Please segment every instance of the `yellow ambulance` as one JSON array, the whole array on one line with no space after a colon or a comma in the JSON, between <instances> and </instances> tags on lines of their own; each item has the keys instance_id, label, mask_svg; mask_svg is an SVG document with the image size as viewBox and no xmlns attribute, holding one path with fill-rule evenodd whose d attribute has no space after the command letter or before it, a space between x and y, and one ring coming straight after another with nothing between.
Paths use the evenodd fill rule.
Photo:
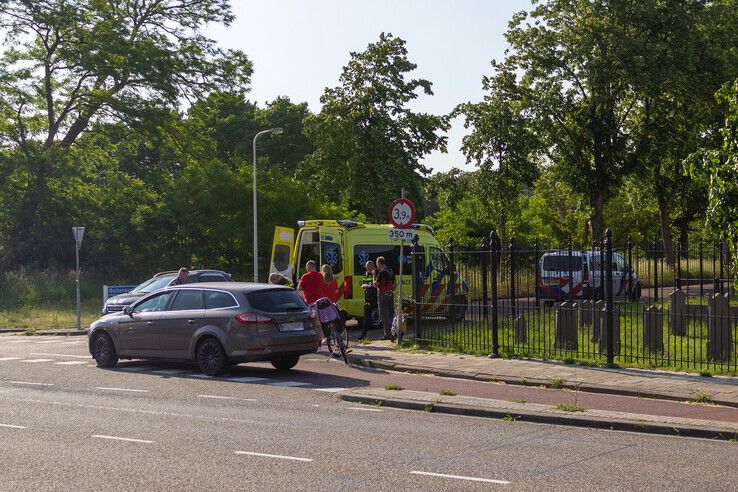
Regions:
<instances>
[{"instance_id":1,"label":"yellow ambulance","mask_svg":"<svg viewBox=\"0 0 738 492\"><path fill-rule=\"evenodd\" d=\"M275 227L270 269L270 273L279 273L293 280L296 286L301 275L305 273L305 265L308 260L315 260L318 265L329 264L332 268L339 286L339 305L343 315L359 319L363 317L364 297L361 280L365 272L364 266L367 260L375 261L378 256L384 256L397 278L395 296L399 295L400 285L399 277L400 241L396 239L398 231L389 224L366 224L349 220L307 220L298 222L299 229L296 235L294 229L286 227ZM454 283L450 281L450 267L448 258L435 236L432 227L421 224L413 224L408 230L407 236L419 235L419 246L424 260L421 269L422 276L423 316L448 316L450 304L466 306L468 287L458 273L454 273ZM411 242L405 240L403 250L402 298L412 299L411 257ZM372 326L378 327L381 322L377 312L372 312ZM463 319L465 309L453 309L454 317ZM411 315L412 307L406 310Z\"/></svg>"}]
</instances>

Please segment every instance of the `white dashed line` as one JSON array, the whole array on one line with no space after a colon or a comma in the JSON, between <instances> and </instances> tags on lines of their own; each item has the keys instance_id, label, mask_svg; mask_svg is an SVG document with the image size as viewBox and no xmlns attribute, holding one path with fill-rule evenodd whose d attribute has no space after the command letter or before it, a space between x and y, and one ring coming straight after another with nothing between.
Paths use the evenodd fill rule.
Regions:
<instances>
[{"instance_id":1,"label":"white dashed line","mask_svg":"<svg viewBox=\"0 0 738 492\"><path fill-rule=\"evenodd\" d=\"M260 453L244 451L236 451L233 453L240 455L245 455L261 457L274 458L278 459L291 460L305 462L312 462L314 459L306 458L289 456Z\"/></svg>"},{"instance_id":2,"label":"white dashed line","mask_svg":"<svg viewBox=\"0 0 738 492\"><path fill-rule=\"evenodd\" d=\"M93 435L90 437L95 438L113 440L124 441L128 442L145 443L150 444L155 441L137 439L121 437L114 436L100 435Z\"/></svg>"},{"instance_id":3,"label":"white dashed line","mask_svg":"<svg viewBox=\"0 0 738 492\"><path fill-rule=\"evenodd\" d=\"M55 362L55 365L76 365L85 364L88 362L82 361L64 361L62 362Z\"/></svg>"},{"instance_id":4,"label":"white dashed line","mask_svg":"<svg viewBox=\"0 0 738 492\"><path fill-rule=\"evenodd\" d=\"M293 381L276 381L278 382L268 383L268 384L272 386L289 387L295 387L310 386L313 384L309 383Z\"/></svg>"},{"instance_id":5,"label":"white dashed line","mask_svg":"<svg viewBox=\"0 0 738 492\"><path fill-rule=\"evenodd\" d=\"M68 358L77 358L93 360L92 359L90 355L83 356L77 355L64 354L46 353L31 353L28 355L41 356L50 356Z\"/></svg>"},{"instance_id":6,"label":"white dashed line","mask_svg":"<svg viewBox=\"0 0 738 492\"><path fill-rule=\"evenodd\" d=\"M257 401L256 399L246 398L232 397L228 396L210 395L197 395L198 398L211 399L233 400L242 401L248 401L253 402Z\"/></svg>"},{"instance_id":7,"label":"white dashed line","mask_svg":"<svg viewBox=\"0 0 738 492\"><path fill-rule=\"evenodd\" d=\"M51 362L55 360L53 359L25 359L27 360L23 360L20 362L29 363L34 363Z\"/></svg>"},{"instance_id":8,"label":"white dashed line","mask_svg":"<svg viewBox=\"0 0 738 492\"><path fill-rule=\"evenodd\" d=\"M0 423L0 428L22 429L26 429L28 427L23 426L8 424L4 424Z\"/></svg>"},{"instance_id":9,"label":"white dashed line","mask_svg":"<svg viewBox=\"0 0 738 492\"><path fill-rule=\"evenodd\" d=\"M0 357L0 361L7 361L14 360L18 360L21 358L17 357Z\"/></svg>"},{"instance_id":10,"label":"white dashed line","mask_svg":"<svg viewBox=\"0 0 738 492\"><path fill-rule=\"evenodd\" d=\"M269 379L267 378L253 377L239 377L235 378L229 378L226 380L230 382L249 383L262 382L269 381Z\"/></svg>"},{"instance_id":11,"label":"white dashed line","mask_svg":"<svg viewBox=\"0 0 738 492\"><path fill-rule=\"evenodd\" d=\"M339 388L335 387L337 388L315 388L315 391L319 391L323 392L332 393L338 392L343 390L346 388Z\"/></svg>"},{"instance_id":12,"label":"white dashed line","mask_svg":"<svg viewBox=\"0 0 738 492\"><path fill-rule=\"evenodd\" d=\"M35 342L35 344L44 344L59 343L59 340L48 340L50 341L45 341Z\"/></svg>"},{"instance_id":13,"label":"white dashed line","mask_svg":"<svg viewBox=\"0 0 738 492\"><path fill-rule=\"evenodd\" d=\"M347 409L360 411L375 412L382 412L382 410L380 409L369 408L353 407L347 407Z\"/></svg>"},{"instance_id":14,"label":"white dashed line","mask_svg":"<svg viewBox=\"0 0 738 492\"><path fill-rule=\"evenodd\" d=\"M49 383L28 382L18 381L8 381L9 384L19 385L23 385L44 386L54 386L53 384Z\"/></svg>"},{"instance_id":15,"label":"white dashed line","mask_svg":"<svg viewBox=\"0 0 738 492\"><path fill-rule=\"evenodd\" d=\"M133 392L138 393L147 393L148 391L149 390L135 389L122 388L106 387L97 387L94 389L109 391Z\"/></svg>"},{"instance_id":16,"label":"white dashed line","mask_svg":"<svg viewBox=\"0 0 738 492\"><path fill-rule=\"evenodd\" d=\"M472 481L505 485L512 483L508 481L490 479L474 477L454 475L437 473L418 471L410 471L411 474L445 478L461 480Z\"/></svg>"}]
</instances>

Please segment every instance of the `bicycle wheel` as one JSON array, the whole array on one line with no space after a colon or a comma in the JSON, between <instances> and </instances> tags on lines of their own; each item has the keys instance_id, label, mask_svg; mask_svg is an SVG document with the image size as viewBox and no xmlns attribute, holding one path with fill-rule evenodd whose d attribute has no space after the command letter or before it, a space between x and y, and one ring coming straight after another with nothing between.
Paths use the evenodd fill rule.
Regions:
<instances>
[{"instance_id":1,"label":"bicycle wheel","mask_svg":"<svg viewBox=\"0 0 738 492\"><path fill-rule=\"evenodd\" d=\"M330 336L328 339L328 348L331 353L331 356L336 357L341 356L346 364L348 364L346 353L348 342L348 336L346 328L341 323L333 322L330 326Z\"/></svg>"}]
</instances>

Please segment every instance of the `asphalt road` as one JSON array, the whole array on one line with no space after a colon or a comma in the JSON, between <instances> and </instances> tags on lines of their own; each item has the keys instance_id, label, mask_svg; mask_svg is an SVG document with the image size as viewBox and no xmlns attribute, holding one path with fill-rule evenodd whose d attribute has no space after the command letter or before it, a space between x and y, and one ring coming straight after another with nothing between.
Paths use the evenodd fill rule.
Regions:
<instances>
[{"instance_id":1,"label":"asphalt road","mask_svg":"<svg viewBox=\"0 0 738 492\"><path fill-rule=\"evenodd\" d=\"M0 337L0 490L190 490L213 489L280 490L522 490L563 489L576 490L679 489L734 490L738 479L738 449L734 443L593 430L358 406L336 400L334 393L341 387L384 384L397 381L409 389L452 386L456 380L386 373L350 367L318 357L306 359L291 373L279 374L263 365L241 365L223 378L204 378L186 365L122 362L117 370L98 370L86 354L84 338ZM461 381L460 395L482 390L497 395L502 385Z\"/></svg>"}]
</instances>

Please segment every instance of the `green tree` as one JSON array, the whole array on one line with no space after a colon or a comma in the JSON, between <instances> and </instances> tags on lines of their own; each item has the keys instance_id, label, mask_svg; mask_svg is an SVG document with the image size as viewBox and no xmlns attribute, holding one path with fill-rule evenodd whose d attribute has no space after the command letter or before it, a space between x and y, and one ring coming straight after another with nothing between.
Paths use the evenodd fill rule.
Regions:
<instances>
[{"instance_id":1,"label":"green tree","mask_svg":"<svg viewBox=\"0 0 738 492\"><path fill-rule=\"evenodd\" d=\"M0 56L0 144L17 152L23 157L24 168L15 170L15 182L23 191L19 202L14 207L11 230L16 246L12 256L18 261L29 262L50 239L41 225L51 206L49 180L64 161L64 150L72 147L92 123L103 121L120 121L130 125L143 120L150 122L178 107L181 99L195 99L217 90L245 90L250 78L251 64L243 53L236 51L225 52L202 33L207 23L229 24L234 18L226 0L164 0L148 2L125 0L110 2L95 0L52 0L45 2L10 0L0 3L0 28L5 36L5 48Z\"/></svg>"},{"instance_id":2,"label":"green tree","mask_svg":"<svg viewBox=\"0 0 738 492\"><path fill-rule=\"evenodd\" d=\"M407 105L418 97L418 91L432 96L431 83L423 79L406 79L406 75L415 70L416 65L408 60L404 40L382 32L378 41L369 45L363 53L351 53L351 61L343 68L339 86L327 89L321 99L323 106L321 112L307 118L305 131L316 147L301 171L304 175L314 176L318 193L372 216L376 222L386 222L386 209L392 199L397 197L404 186L415 200L421 198L421 176L427 175L430 171L419 162L426 154L438 149L445 151L447 138L438 134L449 127L445 117L411 111Z\"/></svg>"},{"instance_id":3,"label":"green tree","mask_svg":"<svg viewBox=\"0 0 738 492\"><path fill-rule=\"evenodd\" d=\"M463 138L462 149L466 156L468 162L475 162L479 168L477 180L482 202L488 207L494 205L499 211L498 227L502 244L507 244L508 238L507 229L509 212L518 204L517 199L523 188L532 186L538 171L535 153L539 144L532 127L532 122L526 113L525 95L521 93L514 73L493 63L493 67L500 70L492 77L483 77L483 87L488 93L481 102L461 104L455 109L451 116L463 115L465 119L464 127L472 131Z\"/></svg>"}]
</instances>

